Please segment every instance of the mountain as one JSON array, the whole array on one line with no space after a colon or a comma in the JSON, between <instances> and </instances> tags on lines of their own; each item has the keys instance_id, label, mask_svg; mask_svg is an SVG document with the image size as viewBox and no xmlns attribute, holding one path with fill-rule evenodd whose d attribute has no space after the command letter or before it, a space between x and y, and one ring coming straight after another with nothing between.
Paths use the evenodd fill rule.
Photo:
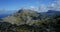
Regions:
<instances>
[{"instance_id":1,"label":"mountain","mask_svg":"<svg viewBox=\"0 0 60 32\"><path fill-rule=\"evenodd\" d=\"M21 9L19 10L15 13L10 16L3 18L4 21L14 24L18 24L19 25L23 24L27 24L31 25L35 22L39 20L39 15L41 14L39 14L35 11L34 11L27 9Z\"/></svg>"},{"instance_id":2,"label":"mountain","mask_svg":"<svg viewBox=\"0 0 60 32\"><path fill-rule=\"evenodd\" d=\"M4 18L0 19L0 27L1 28L0 31L3 31L3 32L20 32L21 31L21 32L55 32L56 31L59 32L60 31L59 26L58 24L60 23L60 16L57 16L55 17L55 15L57 15L58 14L59 15L57 11L55 12L55 11L49 10L48 12L42 12L42 13L38 13L32 10L29 10L29 9L26 10L26 9L20 9L20 10L18 10L17 12L11 15L12 16L4 17ZM52 18L49 18L51 16ZM45 19L43 19L45 17ZM53 17L55 17L54 19ZM57 14L56 13L57 13ZM52 16L53 16L53 17Z\"/></svg>"},{"instance_id":3,"label":"mountain","mask_svg":"<svg viewBox=\"0 0 60 32\"><path fill-rule=\"evenodd\" d=\"M50 10L46 11L48 12L44 12L40 13L41 17L41 18L45 18L52 17L50 18L57 16L59 16L60 15L60 11Z\"/></svg>"},{"instance_id":4,"label":"mountain","mask_svg":"<svg viewBox=\"0 0 60 32\"><path fill-rule=\"evenodd\" d=\"M54 13L56 15L60 15L60 11L50 10L49 9L47 13Z\"/></svg>"},{"instance_id":5,"label":"mountain","mask_svg":"<svg viewBox=\"0 0 60 32\"><path fill-rule=\"evenodd\" d=\"M15 13L14 13L10 16L3 18L3 20L12 24L18 24L16 25L27 24L32 25L37 22L41 21L41 19L51 18L55 18L53 17L60 15L60 11L50 10L47 11L49 12L43 12L39 13L35 11L28 9L21 9L19 10Z\"/></svg>"}]
</instances>

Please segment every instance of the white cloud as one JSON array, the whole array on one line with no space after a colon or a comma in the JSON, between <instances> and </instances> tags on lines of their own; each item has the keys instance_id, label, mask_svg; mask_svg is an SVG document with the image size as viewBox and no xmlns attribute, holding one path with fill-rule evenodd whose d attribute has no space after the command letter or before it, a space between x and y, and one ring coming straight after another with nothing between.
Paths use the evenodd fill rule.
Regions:
<instances>
[{"instance_id":1,"label":"white cloud","mask_svg":"<svg viewBox=\"0 0 60 32\"><path fill-rule=\"evenodd\" d=\"M34 6L30 6L31 10L32 9L36 8Z\"/></svg>"},{"instance_id":2,"label":"white cloud","mask_svg":"<svg viewBox=\"0 0 60 32\"><path fill-rule=\"evenodd\" d=\"M42 4L41 3L39 10L39 12L46 12L48 9L46 5Z\"/></svg>"},{"instance_id":3,"label":"white cloud","mask_svg":"<svg viewBox=\"0 0 60 32\"><path fill-rule=\"evenodd\" d=\"M50 4L50 9L55 10L56 10L60 11L60 0L55 0L54 2Z\"/></svg>"},{"instance_id":4,"label":"white cloud","mask_svg":"<svg viewBox=\"0 0 60 32\"><path fill-rule=\"evenodd\" d=\"M29 10L30 9L36 11L38 11L38 8L34 6L30 6Z\"/></svg>"},{"instance_id":5,"label":"white cloud","mask_svg":"<svg viewBox=\"0 0 60 32\"><path fill-rule=\"evenodd\" d=\"M42 4L38 7L32 6L31 5L29 9L39 12L47 12L48 10L47 6L43 4Z\"/></svg>"},{"instance_id":6,"label":"white cloud","mask_svg":"<svg viewBox=\"0 0 60 32\"><path fill-rule=\"evenodd\" d=\"M49 10L56 10L60 11L60 0L56 0L52 3L48 4L48 6L47 6L43 4L40 5L40 7L30 6L30 9L35 10L39 12L45 12ZM38 2L35 3L38 4Z\"/></svg>"},{"instance_id":7,"label":"white cloud","mask_svg":"<svg viewBox=\"0 0 60 32\"><path fill-rule=\"evenodd\" d=\"M55 3L50 3L52 4L48 5L49 10L55 10L57 7Z\"/></svg>"}]
</instances>

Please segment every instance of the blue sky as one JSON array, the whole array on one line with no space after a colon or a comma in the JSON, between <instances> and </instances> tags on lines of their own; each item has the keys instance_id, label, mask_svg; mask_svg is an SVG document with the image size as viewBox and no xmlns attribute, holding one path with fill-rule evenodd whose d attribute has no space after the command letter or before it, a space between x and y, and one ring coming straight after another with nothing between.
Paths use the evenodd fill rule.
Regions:
<instances>
[{"instance_id":1,"label":"blue sky","mask_svg":"<svg viewBox=\"0 0 60 32\"><path fill-rule=\"evenodd\" d=\"M0 9L12 10L16 10L22 7L29 8L30 6L39 7L39 5L44 4L47 6L48 4L53 2L55 0L0 0Z\"/></svg>"}]
</instances>

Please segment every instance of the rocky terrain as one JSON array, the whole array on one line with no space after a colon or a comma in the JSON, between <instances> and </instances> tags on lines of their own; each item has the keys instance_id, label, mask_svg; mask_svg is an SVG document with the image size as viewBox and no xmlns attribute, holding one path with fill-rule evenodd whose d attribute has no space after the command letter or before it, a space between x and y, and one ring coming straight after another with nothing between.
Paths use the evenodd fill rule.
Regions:
<instances>
[{"instance_id":1,"label":"rocky terrain","mask_svg":"<svg viewBox=\"0 0 60 32\"><path fill-rule=\"evenodd\" d=\"M60 15L58 15L54 17L50 17L46 16L47 17L42 18L42 15L39 13L38 12L27 9L28 10L24 9L21 9L19 10L15 13L10 16L5 17L1 19L0 20L0 32L60 32L59 29L60 31Z\"/></svg>"}]
</instances>

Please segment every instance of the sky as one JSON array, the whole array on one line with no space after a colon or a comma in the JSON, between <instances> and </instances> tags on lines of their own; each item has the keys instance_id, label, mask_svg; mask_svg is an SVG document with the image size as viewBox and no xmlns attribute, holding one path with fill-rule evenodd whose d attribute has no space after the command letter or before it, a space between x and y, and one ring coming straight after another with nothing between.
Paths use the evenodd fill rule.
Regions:
<instances>
[{"instance_id":1,"label":"sky","mask_svg":"<svg viewBox=\"0 0 60 32\"><path fill-rule=\"evenodd\" d=\"M51 4L53 10L55 10L60 11L60 0L55 0L54 3Z\"/></svg>"},{"instance_id":2,"label":"sky","mask_svg":"<svg viewBox=\"0 0 60 32\"><path fill-rule=\"evenodd\" d=\"M39 7L39 5L44 4L46 5L53 2L53 0L0 0L0 9L12 10L16 10L22 7L28 8L31 7Z\"/></svg>"}]
</instances>

